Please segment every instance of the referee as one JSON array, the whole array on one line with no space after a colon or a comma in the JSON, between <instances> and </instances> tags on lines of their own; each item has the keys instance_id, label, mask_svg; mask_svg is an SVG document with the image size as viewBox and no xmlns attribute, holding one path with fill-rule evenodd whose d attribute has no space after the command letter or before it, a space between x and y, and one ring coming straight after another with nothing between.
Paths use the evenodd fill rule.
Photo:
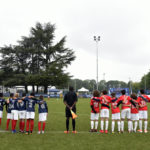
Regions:
<instances>
[{"instance_id":1,"label":"referee","mask_svg":"<svg viewBox=\"0 0 150 150\"><path fill-rule=\"evenodd\" d=\"M69 88L69 92L66 93L64 97L64 103L66 106L65 110L66 114L66 131L63 132L65 133L69 133L69 121L70 117L72 117L71 111L69 110L72 110L75 114L76 112L76 105L77 99L78 101L77 95L74 91L73 87L71 85ZM75 119L72 119L72 123L73 131L71 132L76 133L78 132L75 130Z\"/></svg>"}]
</instances>

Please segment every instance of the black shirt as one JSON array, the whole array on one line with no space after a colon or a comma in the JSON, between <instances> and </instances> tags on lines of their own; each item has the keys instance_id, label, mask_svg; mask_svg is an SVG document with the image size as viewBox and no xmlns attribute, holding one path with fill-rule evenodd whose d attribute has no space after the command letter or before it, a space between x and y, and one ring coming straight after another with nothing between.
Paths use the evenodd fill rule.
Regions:
<instances>
[{"instance_id":1,"label":"black shirt","mask_svg":"<svg viewBox=\"0 0 150 150\"><path fill-rule=\"evenodd\" d=\"M70 106L71 106L75 103L74 102L78 100L77 98L77 94L74 92L72 91L70 91L66 93L64 97L64 101Z\"/></svg>"}]
</instances>

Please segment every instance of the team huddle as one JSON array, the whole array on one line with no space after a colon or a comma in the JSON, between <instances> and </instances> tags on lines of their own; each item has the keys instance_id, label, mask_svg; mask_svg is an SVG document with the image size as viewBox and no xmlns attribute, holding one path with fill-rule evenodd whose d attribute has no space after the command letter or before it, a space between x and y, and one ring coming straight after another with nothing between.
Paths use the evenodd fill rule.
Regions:
<instances>
[{"instance_id":1,"label":"team huddle","mask_svg":"<svg viewBox=\"0 0 150 150\"><path fill-rule=\"evenodd\" d=\"M146 95L144 90L142 88L140 91L140 95L138 96L134 93L129 96L126 95L126 91L124 90L121 91L121 96L117 98L115 93L111 93L111 96L108 96L106 90L102 91L101 95L100 96L100 92L96 90L93 92L93 96L90 103L91 107L91 127L90 132L97 132L98 126L99 114L100 116L100 131L98 132L104 133L108 133L109 115L109 108L110 108L109 104L111 104L112 121L111 128L111 132L114 133L115 127L115 122L117 122L118 128L118 133L123 133L124 131L124 121L127 117L128 125L128 132L137 132L143 133L141 132L147 133L148 119L148 113L147 102L150 102L150 98ZM143 131L142 125L144 121L144 129ZM138 123L139 121L139 129L137 130ZM121 106L121 112L120 109L120 104ZM104 127L104 122L105 124L105 130ZM100 107L101 104L101 109Z\"/></svg>"},{"instance_id":2,"label":"team huddle","mask_svg":"<svg viewBox=\"0 0 150 150\"><path fill-rule=\"evenodd\" d=\"M6 106L7 117L6 130L10 129L9 128L10 121L11 119L11 127L12 133L16 133L16 126L18 119L20 120L19 123L19 132L22 133L28 134L32 134L34 126L35 110L35 104L38 104L39 106L38 110L39 114L38 129L38 134L43 133L44 133L47 118L48 110L47 104L44 100L43 96L41 95L38 100L35 96L34 93L31 93L30 96L25 96L27 95L23 93L21 98L20 98L18 93L15 94L11 93L9 98L6 101L3 97L3 93L0 93L0 126L1 124L1 120L3 116L3 107ZM26 131L25 128L25 120L26 122ZM42 132L41 129L41 124L43 124L42 128Z\"/></svg>"}]
</instances>

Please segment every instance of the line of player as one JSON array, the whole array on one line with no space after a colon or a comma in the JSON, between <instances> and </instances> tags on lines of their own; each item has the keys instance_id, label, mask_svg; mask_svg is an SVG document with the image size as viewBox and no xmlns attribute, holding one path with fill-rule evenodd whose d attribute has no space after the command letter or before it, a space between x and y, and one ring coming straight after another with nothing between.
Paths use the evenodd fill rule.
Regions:
<instances>
[{"instance_id":1,"label":"line of player","mask_svg":"<svg viewBox=\"0 0 150 150\"><path fill-rule=\"evenodd\" d=\"M111 104L112 121L111 128L111 132L114 133L115 126L115 122L117 122L118 128L118 133L123 133L124 131L124 121L127 117L128 125L128 132L138 132L142 133L144 130L144 134L148 132L147 128L148 124L148 113L147 102L150 102L150 98L146 95L144 90L142 88L140 91L140 95L138 96L134 93L130 95L131 96L126 95L126 91L124 90L121 91L121 96L117 98L115 93L111 93L111 96L108 96L106 90L102 91L101 95L100 96L100 92L96 90L93 92L93 96L90 103L91 109L91 127L90 132L97 132L99 116L100 116L100 128L99 132L102 133L108 133L109 115L109 108L110 108L109 104ZM139 130L137 130L138 123L139 121ZM144 129L143 129L142 125L144 121ZM121 106L121 113L120 110L120 104ZM105 124L105 131L104 128L104 122ZM101 109L100 107L101 104Z\"/></svg>"},{"instance_id":2,"label":"line of player","mask_svg":"<svg viewBox=\"0 0 150 150\"><path fill-rule=\"evenodd\" d=\"M38 134L43 133L44 133L47 117L48 113L48 109L46 101L44 101L44 97L41 95L38 100L35 96L34 93L31 93L30 96L26 96L26 95L27 94L23 93L21 98L19 97L19 93L14 94L12 93L11 93L9 98L5 100L3 97L3 93L0 93L0 126L1 124L1 120L3 116L3 108L6 104L7 119L6 128L6 130L9 130L10 119L11 121L11 127L12 133L17 133L16 129L16 125L19 118L19 132L22 133L28 134L32 134L34 126L35 110L35 104L37 104L39 105L38 110L39 115L38 128ZM24 130L25 128L25 120L26 122L26 130ZM41 128L42 126L42 130Z\"/></svg>"}]
</instances>

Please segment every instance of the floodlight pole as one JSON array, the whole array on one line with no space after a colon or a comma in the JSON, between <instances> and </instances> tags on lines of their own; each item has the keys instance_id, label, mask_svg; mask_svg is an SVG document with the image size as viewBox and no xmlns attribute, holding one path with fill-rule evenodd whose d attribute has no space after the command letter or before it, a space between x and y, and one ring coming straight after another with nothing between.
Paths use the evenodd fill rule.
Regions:
<instances>
[{"instance_id":1,"label":"floodlight pole","mask_svg":"<svg viewBox=\"0 0 150 150\"><path fill-rule=\"evenodd\" d=\"M96 79L97 89L98 91L98 43L100 40L100 36L94 36L94 40L96 43L96 65L97 63L96 68L97 72L96 75Z\"/></svg>"}]
</instances>

